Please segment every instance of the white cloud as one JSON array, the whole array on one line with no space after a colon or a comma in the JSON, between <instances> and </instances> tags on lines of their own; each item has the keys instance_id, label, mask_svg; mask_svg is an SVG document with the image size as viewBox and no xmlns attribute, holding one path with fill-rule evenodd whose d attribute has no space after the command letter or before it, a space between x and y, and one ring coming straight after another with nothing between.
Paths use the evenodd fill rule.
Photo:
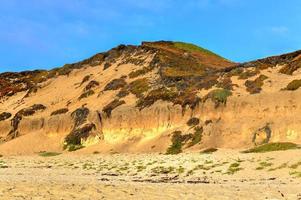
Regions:
<instances>
[{"instance_id":1,"label":"white cloud","mask_svg":"<svg viewBox=\"0 0 301 200\"><path fill-rule=\"evenodd\" d=\"M279 35L287 34L289 31L288 27L284 26L273 26L275 27L271 27L270 30L272 32L276 34L281 34Z\"/></svg>"}]
</instances>

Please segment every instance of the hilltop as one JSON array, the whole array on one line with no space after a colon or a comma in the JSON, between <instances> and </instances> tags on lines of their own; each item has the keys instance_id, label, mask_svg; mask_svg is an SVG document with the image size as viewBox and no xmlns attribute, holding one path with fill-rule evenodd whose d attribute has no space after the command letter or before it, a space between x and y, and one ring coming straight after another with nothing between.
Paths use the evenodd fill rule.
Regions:
<instances>
[{"instance_id":1,"label":"hilltop","mask_svg":"<svg viewBox=\"0 0 301 200\"><path fill-rule=\"evenodd\" d=\"M301 143L299 134L301 130L299 113L301 108L299 99L301 95L299 88L301 84L301 51L257 60L245 63L236 63L226 59L210 51L194 45L180 42L160 41L156 42L143 42L140 46L121 45L106 52L97 54L83 61L50 70L39 70L16 73L10 72L0 74L0 141L0 154L29 154L41 151L51 151L106 152L159 152L172 154L187 151L197 151L208 148L235 148L242 149L272 142L288 142Z\"/></svg>"}]
</instances>

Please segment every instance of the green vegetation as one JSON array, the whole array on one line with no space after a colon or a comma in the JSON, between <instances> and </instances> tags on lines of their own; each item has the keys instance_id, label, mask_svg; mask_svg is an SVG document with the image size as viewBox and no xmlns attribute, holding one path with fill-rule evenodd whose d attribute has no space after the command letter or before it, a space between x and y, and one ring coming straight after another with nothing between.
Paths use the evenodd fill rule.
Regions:
<instances>
[{"instance_id":1,"label":"green vegetation","mask_svg":"<svg viewBox=\"0 0 301 200\"><path fill-rule=\"evenodd\" d=\"M275 151L282 151L294 149L299 149L300 147L299 145L292 143L287 142L283 143L272 143L266 144L259 146L253 148L245 151L242 152L244 153L261 153Z\"/></svg>"},{"instance_id":2,"label":"green vegetation","mask_svg":"<svg viewBox=\"0 0 301 200\"><path fill-rule=\"evenodd\" d=\"M103 108L103 113L104 111L109 118L111 116L111 112L116 108L126 103L125 102L124 100L119 101L121 100L116 99L114 100L107 105Z\"/></svg>"},{"instance_id":3,"label":"green vegetation","mask_svg":"<svg viewBox=\"0 0 301 200\"><path fill-rule=\"evenodd\" d=\"M138 107L141 109L148 107L152 105L157 101L159 100L168 101L172 102L177 96L178 94L176 91L168 89L164 87L158 89L156 89L149 92L146 97L139 99L137 103L137 107Z\"/></svg>"},{"instance_id":4,"label":"green vegetation","mask_svg":"<svg viewBox=\"0 0 301 200\"><path fill-rule=\"evenodd\" d=\"M84 147L80 144L81 145L71 144L67 144L69 145L65 145L64 148L66 150L70 152L75 151L76 151L83 148Z\"/></svg>"},{"instance_id":5,"label":"green vegetation","mask_svg":"<svg viewBox=\"0 0 301 200\"><path fill-rule=\"evenodd\" d=\"M185 51L193 53L193 52L206 53L206 54L216 56L223 59L225 59L214 53L213 52L203 48L190 43L178 42L173 42L173 44L176 48L181 49Z\"/></svg>"},{"instance_id":6,"label":"green vegetation","mask_svg":"<svg viewBox=\"0 0 301 200\"><path fill-rule=\"evenodd\" d=\"M262 161L264 162L260 162L259 164L260 166L255 169L257 170L262 170L273 165L273 163Z\"/></svg>"},{"instance_id":7,"label":"green vegetation","mask_svg":"<svg viewBox=\"0 0 301 200\"><path fill-rule=\"evenodd\" d=\"M246 88L247 86L247 91L251 94L253 94L260 93L262 89L261 87L263 86L264 82L264 80L268 79L268 77L264 75L261 75L253 81L247 80L245 83Z\"/></svg>"},{"instance_id":8,"label":"green vegetation","mask_svg":"<svg viewBox=\"0 0 301 200\"><path fill-rule=\"evenodd\" d=\"M63 114L67 113L69 111L68 108L61 108L63 109L59 109L51 113L51 116Z\"/></svg>"},{"instance_id":9,"label":"green vegetation","mask_svg":"<svg viewBox=\"0 0 301 200\"><path fill-rule=\"evenodd\" d=\"M144 75L152 70L152 68L150 67L144 67L144 68L134 71L129 74L129 78L136 78L136 77Z\"/></svg>"},{"instance_id":10,"label":"green vegetation","mask_svg":"<svg viewBox=\"0 0 301 200\"><path fill-rule=\"evenodd\" d=\"M301 172L294 171L289 173L291 174L290 175L295 177L296 178L301 178Z\"/></svg>"},{"instance_id":11,"label":"green vegetation","mask_svg":"<svg viewBox=\"0 0 301 200\"><path fill-rule=\"evenodd\" d=\"M300 161L296 163L291 165L291 166L288 167L292 169L297 169L300 165L301 167L301 161Z\"/></svg>"},{"instance_id":12,"label":"green vegetation","mask_svg":"<svg viewBox=\"0 0 301 200\"><path fill-rule=\"evenodd\" d=\"M295 62L284 65L279 71L279 73L285 74L288 75L292 75L295 71L299 69L301 65L300 64L300 59L299 61L295 61Z\"/></svg>"},{"instance_id":13,"label":"green vegetation","mask_svg":"<svg viewBox=\"0 0 301 200\"><path fill-rule=\"evenodd\" d=\"M51 157L60 155L62 153L52 152L41 152L40 151L39 156L46 157Z\"/></svg>"},{"instance_id":14,"label":"green vegetation","mask_svg":"<svg viewBox=\"0 0 301 200\"><path fill-rule=\"evenodd\" d=\"M117 90L124 87L124 85L125 87L127 83L126 82L123 78L118 78L120 79L115 79L110 82L105 86L104 91L113 90Z\"/></svg>"},{"instance_id":15,"label":"green vegetation","mask_svg":"<svg viewBox=\"0 0 301 200\"><path fill-rule=\"evenodd\" d=\"M186 124L189 126L197 126L200 122L201 121L197 118L193 117L189 119Z\"/></svg>"},{"instance_id":16,"label":"green vegetation","mask_svg":"<svg viewBox=\"0 0 301 200\"><path fill-rule=\"evenodd\" d=\"M218 149L214 148L209 148L207 149L206 149L202 151L201 150L201 154L208 154L218 151Z\"/></svg>"},{"instance_id":17,"label":"green vegetation","mask_svg":"<svg viewBox=\"0 0 301 200\"><path fill-rule=\"evenodd\" d=\"M224 104L225 105L227 101L227 98L232 95L232 92L228 90L224 89L218 89L211 91L207 96L207 98L209 98L214 102L217 108L220 104Z\"/></svg>"},{"instance_id":18,"label":"green vegetation","mask_svg":"<svg viewBox=\"0 0 301 200\"><path fill-rule=\"evenodd\" d=\"M129 91L138 97L138 98L142 96L143 94L143 93L147 92L150 88L148 81L148 79L146 78L141 78L143 79L138 79L134 81L129 84Z\"/></svg>"},{"instance_id":19,"label":"green vegetation","mask_svg":"<svg viewBox=\"0 0 301 200\"><path fill-rule=\"evenodd\" d=\"M287 167L287 163L284 163L279 166L274 168L271 168L267 171L273 171L285 168Z\"/></svg>"},{"instance_id":20,"label":"green vegetation","mask_svg":"<svg viewBox=\"0 0 301 200\"><path fill-rule=\"evenodd\" d=\"M231 175L232 175L237 172L243 169L240 167L240 163L236 162L237 163L232 163L229 167L226 173L226 174Z\"/></svg>"},{"instance_id":21,"label":"green vegetation","mask_svg":"<svg viewBox=\"0 0 301 200\"><path fill-rule=\"evenodd\" d=\"M243 71L240 73L238 79L247 79L254 76L258 74L258 71L254 70L250 71L252 70L248 70L244 71L243 73Z\"/></svg>"},{"instance_id":22,"label":"green vegetation","mask_svg":"<svg viewBox=\"0 0 301 200\"><path fill-rule=\"evenodd\" d=\"M301 80L294 80L288 84L286 88L286 90L294 91L295 90L299 89L301 86Z\"/></svg>"},{"instance_id":23,"label":"green vegetation","mask_svg":"<svg viewBox=\"0 0 301 200\"><path fill-rule=\"evenodd\" d=\"M4 112L0 114L0 121L3 121L9 119L12 115L13 114L6 112Z\"/></svg>"},{"instance_id":24,"label":"green vegetation","mask_svg":"<svg viewBox=\"0 0 301 200\"><path fill-rule=\"evenodd\" d=\"M182 152L183 140L183 136L182 136L180 131L177 131L173 133L172 139L172 143L171 145L167 150L166 154L172 154L170 155L178 154Z\"/></svg>"},{"instance_id":25,"label":"green vegetation","mask_svg":"<svg viewBox=\"0 0 301 200\"><path fill-rule=\"evenodd\" d=\"M95 94L96 93L92 90L89 90L81 94L79 98L78 99L80 100L84 98L86 98Z\"/></svg>"},{"instance_id":26,"label":"green vegetation","mask_svg":"<svg viewBox=\"0 0 301 200\"><path fill-rule=\"evenodd\" d=\"M198 126L194 128L194 134L191 135L191 141L188 145L188 147L194 146L195 145L201 142L202 138L203 128Z\"/></svg>"},{"instance_id":27,"label":"green vegetation","mask_svg":"<svg viewBox=\"0 0 301 200\"><path fill-rule=\"evenodd\" d=\"M156 168L151 169L152 172L158 174L169 174L174 172L175 170L175 168L170 166L169 167L157 166L159 167L154 167Z\"/></svg>"}]
</instances>

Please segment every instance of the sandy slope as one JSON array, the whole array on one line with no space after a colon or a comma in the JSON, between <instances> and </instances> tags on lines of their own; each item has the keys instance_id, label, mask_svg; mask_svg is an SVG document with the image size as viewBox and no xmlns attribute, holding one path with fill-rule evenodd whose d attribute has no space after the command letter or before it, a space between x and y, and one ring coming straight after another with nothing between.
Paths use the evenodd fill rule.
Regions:
<instances>
[{"instance_id":1,"label":"sandy slope","mask_svg":"<svg viewBox=\"0 0 301 200\"><path fill-rule=\"evenodd\" d=\"M301 154L298 150L260 154L244 154L228 150L221 150L215 153L206 155L197 153L183 154L172 156L153 154L106 154L90 155L66 154L52 157L30 156L12 156L0 158L0 199L100 199L301 199L301 181L300 177L301 167L300 161ZM229 170L234 163L238 164L238 170L230 174Z\"/></svg>"}]
</instances>

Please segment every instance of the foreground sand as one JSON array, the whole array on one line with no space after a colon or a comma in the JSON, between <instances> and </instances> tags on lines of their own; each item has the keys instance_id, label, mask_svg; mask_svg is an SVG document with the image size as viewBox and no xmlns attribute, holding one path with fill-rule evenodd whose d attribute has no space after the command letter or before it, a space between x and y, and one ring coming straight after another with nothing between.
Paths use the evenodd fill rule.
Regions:
<instances>
[{"instance_id":1,"label":"foreground sand","mask_svg":"<svg viewBox=\"0 0 301 200\"><path fill-rule=\"evenodd\" d=\"M296 150L261 154L242 154L238 152L223 150L210 154L193 153L170 156L155 154L142 154L138 155L128 154L100 155L82 155L66 154L52 157L30 156L7 156L0 158L0 199L10 200L29 199L120 199L301 199L301 151Z\"/></svg>"}]
</instances>

